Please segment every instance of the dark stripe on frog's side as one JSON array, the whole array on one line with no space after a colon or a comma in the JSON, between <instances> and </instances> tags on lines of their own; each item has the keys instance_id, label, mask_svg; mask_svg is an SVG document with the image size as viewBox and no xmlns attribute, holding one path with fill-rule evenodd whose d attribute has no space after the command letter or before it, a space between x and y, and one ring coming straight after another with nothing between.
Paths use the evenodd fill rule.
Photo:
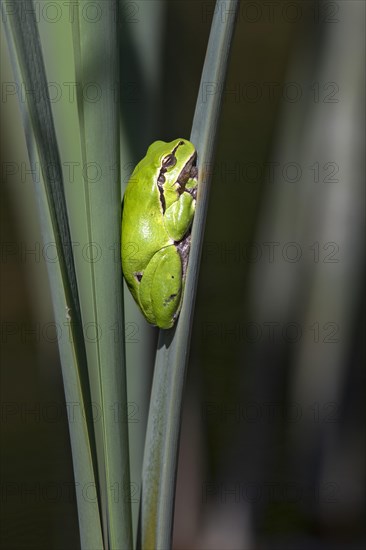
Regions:
<instances>
[{"instance_id":1,"label":"dark stripe on frog's side","mask_svg":"<svg viewBox=\"0 0 366 550\"><path fill-rule=\"evenodd\" d=\"M187 269L191 242L191 230L189 230L180 242L175 242L174 244L180 256L182 263L182 277L184 281Z\"/></svg>"},{"instance_id":2,"label":"dark stripe on frog's side","mask_svg":"<svg viewBox=\"0 0 366 550\"><path fill-rule=\"evenodd\" d=\"M160 170L159 175L157 179L157 184L160 196L160 200L163 214L165 213L166 207L163 185L165 183L166 179L164 175L167 171L168 166L173 166L176 162L175 153L179 146L185 143L183 142L179 142L170 155L171 159L174 159L174 161L172 160L164 166L164 162Z\"/></svg>"}]
</instances>

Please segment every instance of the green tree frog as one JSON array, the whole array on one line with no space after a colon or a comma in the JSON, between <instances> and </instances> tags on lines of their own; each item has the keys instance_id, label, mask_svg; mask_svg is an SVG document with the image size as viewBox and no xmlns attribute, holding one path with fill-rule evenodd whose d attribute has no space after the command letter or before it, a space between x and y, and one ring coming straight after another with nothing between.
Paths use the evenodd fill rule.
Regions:
<instances>
[{"instance_id":1,"label":"green tree frog","mask_svg":"<svg viewBox=\"0 0 366 550\"><path fill-rule=\"evenodd\" d=\"M138 306L148 322L166 330L173 326L179 314L181 307L191 239L191 227L195 211L197 188L196 150L192 143L184 139L177 139L171 142L156 141L148 149L146 156L137 164L128 183L123 199L121 248L122 268L126 282Z\"/></svg>"}]
</instances>

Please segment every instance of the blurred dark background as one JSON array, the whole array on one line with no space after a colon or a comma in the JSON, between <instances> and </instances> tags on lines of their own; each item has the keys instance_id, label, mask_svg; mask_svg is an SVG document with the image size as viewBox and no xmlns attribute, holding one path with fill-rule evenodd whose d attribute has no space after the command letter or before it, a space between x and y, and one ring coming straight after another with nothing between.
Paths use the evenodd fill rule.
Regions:
<instances>
[{"instance_id":1,"label":"blurred dark background","mask_svg":"<svg viewBox=\"0 0 366 550\"><path fill-rule=\"evenodd\" d=\"M365 428L364 323L364 167L365 3L358 1L269 1L241 2L224 96L200 274L186 392L177 489L174 549L360 549L364 547ZM79 548L70 445L58 353L37 212L16 98L3 93L1 135L1 495L1 547L8 549ZM158 3L161 16L159 89L153 99L134 57L122 55L122 74L135 85L122 93L121 116L132 141L132 155L139 160L152 140L189 136L214 6L211 2L176 2ZM1 42L2 84L12 80L3 32ZM142 23L148 27L145 2L137 2ZM121 22L122 45L129 40L127 19ZM209 83L208 93L215 93L216 83Z\"/></svg>"}]
</instances>

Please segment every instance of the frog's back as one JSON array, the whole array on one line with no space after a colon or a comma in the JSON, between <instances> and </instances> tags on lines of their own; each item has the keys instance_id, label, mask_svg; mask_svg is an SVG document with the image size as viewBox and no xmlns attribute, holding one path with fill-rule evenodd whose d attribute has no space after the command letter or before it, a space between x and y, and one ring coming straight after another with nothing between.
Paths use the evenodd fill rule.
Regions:
<instances>
[{"instance_id":1,"label":"frog's back","mask_svg":"<svg viewBox=\"0 0 366 550\"><path fill-rule=\"evenodd\" d=\"M123 201L122 220L122 261L124 274L143 270L157 251L173 242L170 238L162 222L162 208L159 190L154 177L157 168L150 162L146 163L146 156L136 167L132 174L127 186Z\"/></svg>"}]
</instances>

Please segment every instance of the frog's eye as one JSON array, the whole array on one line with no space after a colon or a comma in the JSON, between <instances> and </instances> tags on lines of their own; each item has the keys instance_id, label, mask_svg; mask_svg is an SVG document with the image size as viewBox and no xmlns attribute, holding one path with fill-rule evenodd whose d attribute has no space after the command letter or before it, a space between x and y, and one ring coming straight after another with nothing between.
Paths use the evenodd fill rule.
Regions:
<instances>
[{"instance_id":1,"label":"frog's eye","mask_svg":"<svg viewBox=\"0 0 366 550\"><path fill-rule=\"evenodd\" d=\"M172 154L170 154L163 158L162 163L163 168L167 169L168 168L175 166L175 165L177 161L176 157Z\"/></svg>"}]
</instances>

